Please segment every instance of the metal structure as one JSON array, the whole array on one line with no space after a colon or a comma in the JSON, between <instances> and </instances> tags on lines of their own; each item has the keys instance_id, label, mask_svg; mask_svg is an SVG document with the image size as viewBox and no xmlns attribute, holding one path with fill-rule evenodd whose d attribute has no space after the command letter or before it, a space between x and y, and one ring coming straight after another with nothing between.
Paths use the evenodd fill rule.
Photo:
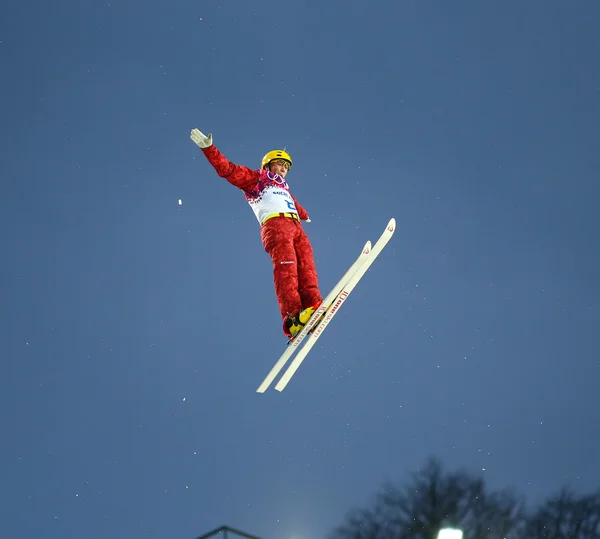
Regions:
<instances>
[{"instance_id":1,"label":"metal structure","mask_svg":"<svg viewBox=\"0 0 600 539\"><path fill-rule=\"evenodd\" d=\"M197 539L208 539L211 537L223 533L223 539L228 539L229 532L230 533L243 537L245 539L261 539L261 538L231 527L227 526L222 526L196 538Z\"/></svg>"}]
</instances>

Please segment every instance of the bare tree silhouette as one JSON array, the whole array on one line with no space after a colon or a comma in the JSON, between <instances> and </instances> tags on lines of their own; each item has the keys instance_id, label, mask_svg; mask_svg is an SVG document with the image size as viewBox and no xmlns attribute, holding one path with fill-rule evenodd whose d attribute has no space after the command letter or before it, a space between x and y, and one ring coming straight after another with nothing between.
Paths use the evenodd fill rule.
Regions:
<instances>
[{"instance_id":1,"label":"bare tree silhouette","mask_svg":"<svg viewBox=\"0 0 600 539\"><path fill-rule=\"evenodd\" d=\"M563 488L556 494L550 497L538 507L528 520L523 539L600 539L600 492L594 494L577 497L568 489Z\"/></svg>"},{"instance_id":2,"label":"bare tree silhouette","mask_svg":"<svg viewBox=\"0 0 600 539\"><path fill-rule=\"evenodd\" d=\"M411 483L402 489L388 483L379 492L371 509L354 509L348 514L344 523L332 532L330 539L435 539L439 530L444 527L456 527L462 529L465 539L520 539L526 524L522 501L510 491L489 492L483 479L462 471L445 473L437 459L430 459L424 468L413 474Z\"/></svg>"}]
</instances>

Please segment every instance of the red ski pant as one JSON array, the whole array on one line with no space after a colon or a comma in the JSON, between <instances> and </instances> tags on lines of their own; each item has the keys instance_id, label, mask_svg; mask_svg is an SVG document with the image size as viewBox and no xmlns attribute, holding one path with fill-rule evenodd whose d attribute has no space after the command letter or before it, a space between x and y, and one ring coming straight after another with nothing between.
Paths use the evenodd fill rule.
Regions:
<instances>
[{"instance_id":1,"label":"red ski pant","mask_svg":"<svg viewBox=\"0 0 600 539\"><path fill-rule=\"evenodd\" d=\"M318 279L311 244L300 223L294 219L285 217L275 217L266 221L261 229L261 239L266 252L271 256L273 263L274 284L281 315L283 320L289 314L294 314L303 309L314 305L322 300L318 285Z\"/></svg>"}]
</instances>

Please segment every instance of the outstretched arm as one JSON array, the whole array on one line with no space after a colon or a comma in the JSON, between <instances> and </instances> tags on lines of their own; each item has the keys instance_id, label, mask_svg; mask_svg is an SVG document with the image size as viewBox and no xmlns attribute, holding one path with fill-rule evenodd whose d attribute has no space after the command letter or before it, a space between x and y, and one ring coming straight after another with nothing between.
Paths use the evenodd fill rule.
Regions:
<instances>
[{"instance_id":1,"label":"outstretched arm","mask_svg":"<svg viewBox=\"0 0 600 539\"><path fill-rule=\"evenodd\" d=\"M243 165L237 165L227 159L214 145L212 139L212 134L205 135L197 129L193 129L189 137L201 148L208 161L212 165L219 176L224 178L233 185L244 191L251 189L259 182L259 172Z\"/></svg>"}]
</instances>

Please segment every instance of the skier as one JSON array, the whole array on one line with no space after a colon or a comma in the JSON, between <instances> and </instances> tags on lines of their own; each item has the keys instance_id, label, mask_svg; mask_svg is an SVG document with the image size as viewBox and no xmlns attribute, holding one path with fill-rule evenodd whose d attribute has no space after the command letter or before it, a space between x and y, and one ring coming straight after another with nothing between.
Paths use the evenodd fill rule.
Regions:
<instances>
[{"instance_id":1,"label":"skier","mask_svg":"<svg viewBox=\"0 0 600 539\"><path fill-rule=\"evenodd\" d=\"M260 170L256 170L230 162L213 144L212 133L206 135L196 128L191 131L190 138L202 151L219 176L225 178L228 182L242 190L261 227L261 239L265 250L271 257L273 265L274 286L283 322L283 333L291 339L297 335L323 301L318 286L318 278L311 244L301 225L300 221L310 222L309 216L290 191L285 178L292 165L292 159L285 150L271 150L263 157Z\"/></svg>"}]
</instances>

